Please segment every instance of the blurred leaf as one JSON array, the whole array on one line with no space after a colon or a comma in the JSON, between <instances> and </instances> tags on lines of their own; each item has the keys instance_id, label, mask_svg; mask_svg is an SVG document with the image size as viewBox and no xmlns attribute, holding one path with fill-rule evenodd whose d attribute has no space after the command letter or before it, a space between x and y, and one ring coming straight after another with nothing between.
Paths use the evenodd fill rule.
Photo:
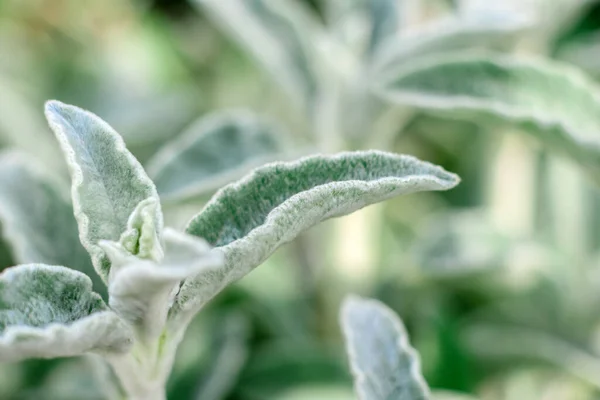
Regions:
<instances>
[{"instance_id":1,"label":"blurred leaf","mask_svg":"<svg viewBox=\"0 0 600 400\"><path fill-rule=\"evenodd\" d=\"M355 379L355 389L360 400L384 400L388 399L425 400L429 398L430 394L429 389L421 374L420 362L418 354L409 344L408 335L400 319L387 307L378 301L351 296L343 302L340 317L350 362Z\"/></svg>"},{"instance_id":2,"label":"blurred leaf","mask_svg":"<svg viewBox=\"0 0 600 400\"><path fill-rule=\"evenodd\" d=\"M439 20L428 24L423 27L410 30L402 35L389 38L382 46L373 62L373 69L379 73L399 67L414 60L418 57L461 50L476 48L488 48L501 47L513 42L528 28L532 25L531 21L517 14L506 14L498 15L493 14L467 16L462 18L454 17Z\"/></svg>"},{"instance_id":3,"label":"blurred leaf","mask_svg":"<svg viewBox=\"0 0 600 400\"><path fill-rule=\"evenodd\" d=\"M207 376L203 377L203 381L196 394L195 398L198 400L217 400L224 399L237 382L239 376L248 356L247 340L249 335L247 322L241 314L230 314L225 320L222 329L218 338L217 353L215 357Z\"/></svg>"},{"instance_id":4,"label":"blurred leaf","mask_svg":"<svg viewBox=\"0 0 600 400\"><path fill-rule=\"evenodd\" d=\"M442 278L462 277L466 275L489 272L505 265L507 260L509 248L509 239L495 230L482 210L469 210L433 216L421 229L413 249L414 258L417 264L426 276Z\"/></svg>"},{"instance_id":5,"label":"blurred leaf","mask_svg":"<svg viewBox=\"0 0 600 400\"><path fill-rule=\"evenodd\" d=\"M433 390L432 393L432 400L476 400L477 398L471 395L443 390Z\"/></svg>"},{"instance_id":6,"label":"blurred leaf","mask_svg":"<svg viewBox=\"0 0 600 400\"><path fill-rule=\"evenodd\" d=\"M282 156L283 146L281 135L276 126L258 118L250 112L239 111L235 112L228 111L216 113L198 120L180 136L163 147L149 162L147 168L149 174L155 183L162 201L175 201L205 195L238 178L251 169Z\"/></svg>"},{"instance_id":7,"label":"blurred leaf","mask_svg":"<svg viewBox=\"0 0 600 400\"><path fill-rule=\"evenodd\" d=\"M13 258L18 263L45 263L53 265L66 265L83 272L93 277L95 275L90 256L80 243L77 225L69 199L59 189L58 183L45 174L42 168L35 160L18 153L5 153L0 156L0 213L5 241L9 244ZM106 290L103 284L95 280L95 290L102 292Z\"/></svg>"},{"instance_id":8,"label":"blurred leaf","mask_svg":"<svg viewBox=\"0 0 600 400\"><path fill-rule=\"evenodd\" d=\"M313 46L317 43L318 28L316 22L311 15L298 4L288 0L193 0L223 27L222 28L262 65L267 71L293 98L301 106L307 111L311 111L318 89L318 74Z\"/></svg>"},{"instance_id":9,"label":"blurred leaf","mask_svg":"<svg viewBox=\"0 0 600 400\"><path fill-rule=\"evenodd\" d=\"M390 101L398 104L414 106L435 113L441 113L453 119L478 119L513 124L533 134L543 142L566 153L578 162L600 182L600 92L592 81L578 71L547 61L533 59L508 57L483 53L441 56L418 60L395 72L381 90L381 94Z\"/></svg>"},{"instance_id":10,"label":"blurred leaf","mask_svg":"<svg viewBox=\"0 0 600 400\"><path fill-rule=\"evenodd\" d=\"M91 351L113 353L127 352L133 342L129 329L117 315L109 309L99 295L91 291L92 284L89 278L81 273L64 267L39 264L26 264L7 269L0 276L0 361L5 362L17 361L28 358L48 358L74 356Z\"/></svg>"},{"instance_id":11,"label":"blurred leaf","mask_svg":"<svg viewBox=\"0 0 600 400\"><path fill-rule=\"evenodd\" d=\"M468 325L464 333L464 345L477 356L491 360L508 360L512 362L525 360L550 363L556 368L564 370L600 389L600 356L576 344L542 330L523 326L480 322Z\"/></svg>"},{"instance_id":12,"label":"blurred leaf","mask_svg":"<svg viewBox=\"0 0 600 400\"><path fill-rule=\"evenodd\" d=\"M118 240L127 227L127 222L130 216L139 203L151 197L159 204L158 194L154 185L134 156L127 150L122 139L112 128L96 115L74 106L67 105L57 101L49 101L46 105L46 117L60 144L68 163L72 178L72 193L75 216L78 221L81 241L90 254L97 272L106 280L110 269L110 262L98 245L99 240ZM162 214L158 206L154 217L156 231L159 235L162 228Z\"/></svg>"},{"instance_id":13,"label":"blurred leaf","mask_svg":"<svg viewBox=\"0 0 600 400\"><path fill-rule=\"evenodd\" d=\"M440 168L412 157L374 151L365 152L343 153L332 156L314 156L287 163L273 163L257 169L243 179L220 190L199 214L188 223L187 232L205 239L226 256L226 265L219 273L208 276L201 275L184 283L178 295L175 314L180 310L191 312L201 306L228 284L242 277L259 265L281 245L292 240L300 233L326 219L346 215L363 207L400 195L429 190L447 190L457 185L460 178Z\"/></svg>"}]
</instances>

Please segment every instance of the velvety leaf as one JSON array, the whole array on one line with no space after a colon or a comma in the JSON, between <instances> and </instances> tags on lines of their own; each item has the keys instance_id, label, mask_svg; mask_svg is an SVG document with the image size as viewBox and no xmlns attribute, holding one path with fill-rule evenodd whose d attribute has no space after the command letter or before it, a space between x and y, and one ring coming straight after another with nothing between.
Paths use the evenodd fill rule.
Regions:
<instances>
[{"instance_id":1,"label":"velvety leaf","mask_svg":"<svg viewBox=\"0 0 600 400\"><path fill-rule=\"evenodd\" d=\"M309 110L317 92L317 75L314 56L312 48L315 43L315 33L317 26L311 15L301 8L299 4L286 0L195 0L222 28L262 65L267 71L299 104Z\"/></svg>"},{"instance_id":2,"label":"velvety leaf","mask_svg":"<svg viewBox=\"0 0 600 400\"><path fill-rule=\"evenodd\" d=\"M355 379L355 388L360 400L385 400L389 399L406 400L425 400L430 398L429 389L421 374L419 357L415 350L410 346L407 333L400 319L387 307L376 300L364 299L355 296L351 296L345 299L341 311L341 322L352 369Z\"/></svg>"},{"instance_id":3,"label":"velvety leaf","mask_svg":"<svg viewBox=\"0 0 600 400\"><path fill-rule=\"evenodd\" d=\"M596 179L600 180L600 92L592 81L576 70L547 61L525 58L508 57L489 54L463 54L428 58L411 64L395 73L384 86L381 93L387 99L398 104L413 106L459 119L478 119L513 124L533 134L542 141L567 154L584 166Z\"/></svg>"},{"instance_id":4,"label":"velvety leaf","mask_svg":"<svg viewBox=\"0 0 600 400\"><path fill-rule=\"evenodd\" d=\"M139 163L127 149L121 137L106 123L95 115L82 109L55 101L49 101L46 105L46 117L59 142L67 160L72 179L72 193L75 216L78 221L81 241L92 257L93 263L100 275L106 279L111 264L97 244L101 240L117 240L126 229L128 219L139 203L149 198L159 201L155 186L147 176ZM162 214L158 206L155 217L157 234L162 227Z\"/></svg>"},{"instance_id":5,"label":"velvety leaf","mask_svg":"<svg viewBox=\"0 0 600 400\"><path fill-rule=\"evenodd\" d=\"M501 16L493 14L485 14L461 18L455 17L439 20L428 24L423 27L407 31L401 35L389 38L386 42L382 44L373 61L373 69L381 74L390 69L397 68L419 57L479 47L492 48L515 40L518 34L531 26L531 21L517 14L505 14Z\"/></svg>"},{"instance_id":6,"label":"velvety leaf","mask_svg":"<svg viewBox=\"0 0 600 400\"><path fill-rule=\"evenodd\" d=\"M282 138L277 136L277 128L271 124L258 118L249 112L240 111L238 112L219 112L207 117L201 118L179 137L168 144L148 163L147 169L154 182L163 201L183 199L208 193L240 177L250 169L269 161L275 160L283 150Z\"/></svg>"},{"instance_id":7,"label":"velvety leaf","mask_svg":"<svg viewBox=\"0 0 600 400\"><path fill-rule=\"evenodd\" d=\"M187 232L205 239L220 252L225 253L226 261L224 268L207 276L201 275L184 283L178 296L178 306L185 309L198 307L203 304L229 283L243 276L260 264L281 245L294 239L298 234L324 220L348 214L365 206L404 194L428 190L445 190L454 187L459 181L458 177L438 167L411 157L375 151L344 153L332 156L315 156L303 158L297 161L273 163L257 169L243 179L220 190L199 214L189 222Z\"/></svg>"},{"instance_id":8,"label":"velvety leaf","mask_svg":"<svg viewBox=\"0 0 600 400\"><path fill-rule=\"evenodd\" d=\"M166 228L163 234L165 245L164 257L157 261L145 260L133 255L120 243L102 240L99 244L105 251L112 263L111 278L109 286L110 306L124 318L131 323L145 339L158 337L164 327L169 308L172 303L180 282L186 278L194 276L202 272L208 273L215 268L221 266L223 262L222 254L210 252L210 248L204 240Z\"/></svg>"},{"instance_id":9,"label":"velvety leaf","mask_svg":"<svg viewBox=\"0 0 600 400\"><path fill-rule=\"evenodd\" d=\"M47 175L36 161L18 153L2 153L0 157L0 216L4 238L9 243L14 260L18 263L45 263L55 265L67 265L89 274L95 274L89 255L80 243L77 225L69 199L61 191L57 182Z\"/></svg>"},{"instance_id":10,"label":"velvety leaf","mask_svg":"<svg viewBox=\"0 0 600 400\"><path fill-rule=\"evenodd\" d=\"M84 274L64 267L39 264L26 264L7 269L0 276L0 361L15 361L27 358L48 358L73 356L92 351L101 353L110 352L122 353L128 350L132 343L129 329L115 313L110 311L99 295L91 291L91 280Z\"/></svg>"}]
</instances>

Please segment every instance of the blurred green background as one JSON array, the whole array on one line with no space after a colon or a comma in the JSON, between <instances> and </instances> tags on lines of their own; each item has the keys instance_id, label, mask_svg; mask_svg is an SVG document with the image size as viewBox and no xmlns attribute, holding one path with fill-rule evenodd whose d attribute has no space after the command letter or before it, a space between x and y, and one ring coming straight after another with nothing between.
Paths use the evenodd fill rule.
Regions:
<instances>
[{"instance_id":1,"label":"blurred green background","mask_svg":"<svg viewBox=\"0 0 600 400\"><path fill-rule=\"evenodd\" d=\"M570 161L554 155L528 137L504 127L411 113L396 124L392 118L384 128L391 133L385 143L348 141L330 144L313 140L312 129L277 83L202 6L187 0L0 0L0 147L24 150L66 182L65 166L42 113L44 100L57 99L95 112L121 133L132 152L144 163L198 118L219 109L248 108L279 123L293 153L306 153L370 147L414 155L460 175L463 183L448 193L422 193L389 201L319 226L281 249L265 264L218 296L191 326L180 349L168 390L170 399L284 400L353 399L351 378L338 325L338 307L345 293L355 292L380 299L400 314L422 359L423 373L432 388L471 394L485 400L583 400L600 398L600 272L598 265L600 242L600 197L597 190ZM600 77L600 1L518 1L535 16L536 23L498 51L547 57L578 67L594 77ZM92 359L33 360L14 365L0 365L0 399L101 399L101 391L93 377L102 372ZM401 0L418 8L415 27L457 12L465 1ZM326 28L333 3L350 5L339 0L298 0L294 1ZM179 227L202 206L203 198L166 207L167 223ZM0 244L0 263L3 268L17 263L8 245ZM348 22L340 36L351 42L361 28ZM356 109L340 114L356 119ZM369 125L359 134L369 139Z\"/></svg>"}]
</instances>

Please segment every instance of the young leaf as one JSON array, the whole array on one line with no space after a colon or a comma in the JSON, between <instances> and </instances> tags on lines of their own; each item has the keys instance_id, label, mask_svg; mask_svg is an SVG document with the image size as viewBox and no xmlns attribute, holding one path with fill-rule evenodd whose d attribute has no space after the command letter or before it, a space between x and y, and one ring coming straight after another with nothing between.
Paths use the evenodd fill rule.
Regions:
<instances>
[{"instance_id":1,"label":"young leaf","mask_svg":"<svg viewBox=\"0 0 600 400\"><path fill-rule=\"evenodd\" d=\"M430 396L429 389L421 374L419 357L415 350L410 346L407 333L400 319L387 307L376 300L364 299L355 296L351 296L346 298L342 306L340 317L352 369L355 379L355 388L360 400L385 400L389 399L406 400L427 400Z\"/></svg>"},{"instance_id":2,"label":"young leaf","mask_svg":"<svg viewBox=\"0 0 600 400\"><path fill-rule=\"evenodd\" d=\"M67 197L63 195L54 181L44 173L41 166L25 155L13 152L0 154L0 221L2 221L2 232L11 249L12 255L17 263L45 263L55 265L73 265L79 270L89 274L94 273L90 257L79 241L77 223L73 215L73 209Z\"/></svg>"},{"instance_id":3,"label":"young leaf","mask_svg":"<svg viewBox=\"0 0 600 400\"><path fill-rule=\"evenodd\" d=\"M540 140L568 154L586 168L596 179L600 181L600 92L594 83L576 70L546 61L486 54L463 54L434 57L418 61L397 72L381 89L381 94L387 99L398 104L409 105L457 118L486 118L494 121L514 124L537 136Z\"/></svg>"},{"instance_id":4,"label":"young leaf","mask_svg":"<svg viewBox=\"0 0 600 400\"><path fill-rule=\"evenodd\" d=\"M80 355L86 352L113 353L122 353L130 348L132 341L128 328L114 312L110 311L98 294L92 292L90 279L84 274L64 267L39 264L26 264L7 269L0 276L0 362L16 361L28 358L48 358Z\"/></svg>"},{"instance_id":5,"label":"young leaf","mask_svg":"<svg viewBox=\"0 0 600 400\"><path fill-rule=\"evenodd\" d=\"M389 38L375 55L372 68L377 73L382 74L392 68L396 69L419 57L478 47L492 47L507 43L515 39L519 33L531 26L531 21L518 15L505 14L501 19L498 15L480 15L460 19L456 17L439 20L420 28L408 31L402 35Z\"/></svg>"},{"instance_id":6,"label":"young leaf","mask_svg":"<svg viewBox=\"0 0 600 400\"><path fill-rule=\"evenodd\" d=\"M241 176L250 169L269 161L273 161L283 150L283 144L275 126L258 118L249 112L238 111L236 112L219 112L199 120L178 138L169 143L150 160L147 167L148 173L152 178L163 201L185 199L211 192Z\"/></svg>"},{"instance_id":7,"label":"young leaf","mask_svg":"<svg viewBox=\"0 0 600 400\"><path fill-rule=\"evenodd\" d=\"M49 123L58 140L67 160L72 179L72 193L75 216L78 222L81 242L91 255L95 268L102 277L106 279L110 268L110 263L98 245L99 240L117 240L126 229L128 219L139 203L149 198L159 201L155 186L145 173L142 167L132 154L127 150L121 137L106 123L95 115L74 106L67 105L57 101L48 101L46 105L45 113ZM159 235L162 227L162 215L159 207L156 207L155 226Z\"/></svg>"},{"instance_id":8,"label":"young leaf","mask_svg":"<svg viewBox=\"0 0 600 400\"><path fill-rule=\"evenodd\" d=\"M126 320L136 327L145 338L154 338L160 335L164 325L168 311L181 281L204 271L208 273L213 269L222 265L223 261L222 254L210 252L210 248L204 240L166 228L163 233L163 238L165 242L165 253L164 258L157 262L141 259L133 255L118 242L102 241L99 244L105 251L112 263L111 278L109 287L110 305L116 311Z\"/></svg>"},{"instance_id":9,"label":"young leaf","mask_svg":"<svg viewBox=\"0 0 600 400\"><path fill-rule=\"evenodd\" d=\"M348 214L365 206L404 194L428 190L445 190L454 187L459 181L458 177L438 167L415 158L376 151L344 153L333 156L315 156L303 158L297 161L273 163L260 168L243 179L220 190L199 214L190 221L186 232L205 239L226 257L225 266L216 273L201 275L184 283L177 298L178 306L184 309L194 309L202 305L229 283L243 276L260 264L281 245L294 239L298 234L324 220Z\"/></svg>"},{"instance_id":10,"label":"young leaf","mask_svg":"<svg viewBox=\"0 0 600 400\"><path fill-rule=\"evenodd\" d=\"M227 0L194 0L211 16L247 51L255 58L294 99L301 106L309 111L317 93L317 70L313 49L317 27L316 21L297 4L287 0Z\"/></svg>"}]
</instances>

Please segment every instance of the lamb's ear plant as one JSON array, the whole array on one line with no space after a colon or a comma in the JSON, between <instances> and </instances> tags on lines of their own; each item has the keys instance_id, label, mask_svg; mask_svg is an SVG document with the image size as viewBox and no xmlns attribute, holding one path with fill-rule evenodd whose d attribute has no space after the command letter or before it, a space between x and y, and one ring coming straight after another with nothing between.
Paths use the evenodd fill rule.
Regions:
<instances>
[{"instance_id":1,"label":"lamb's ear plant","mask_svg":"<svg viewBox=\"0 0 600 400\"><path fill-rule=\"evenodd\" d=\"M367 205L404 194L427 190L445 190L457 185L458 177L438 167L411 157L375 151L345 153L329 156L310 156L291 162L277 162L258 168L239 181L222 188L182 232L164 226L160 201L155 185L115 131L95 114L55 101L46 103L46 116L66 158L71 176L73 208L81 242L90 255L94 267L108 288L108 305L92 289L90 277L60 265L28 264L10 268L0 277L0 361L14 361L32 357L63 357L91 353L99 356L112 367L125 397L131 399L165 399L165 387L179 343L190 321L208 301L229 284L242 277L264 261L281 245L294 239L298 234L323 220L348 214Z\"/></svg>"},{"instance_id":2,"label":"lamb's ear plant","mask_svg":"<svg viewBox=\"0 0 600 400\"><path fill-rule=\"evenodd\" d=\"M464 398L455 393L431 391L422 375L419 353L410 345L406 329L400 318L389 308L379 301L351 295L344 300L340 312L340 321L346 342L346 347L354 380L355 390L359 400L418 400Z\"/></svg>"}]
</instances>

